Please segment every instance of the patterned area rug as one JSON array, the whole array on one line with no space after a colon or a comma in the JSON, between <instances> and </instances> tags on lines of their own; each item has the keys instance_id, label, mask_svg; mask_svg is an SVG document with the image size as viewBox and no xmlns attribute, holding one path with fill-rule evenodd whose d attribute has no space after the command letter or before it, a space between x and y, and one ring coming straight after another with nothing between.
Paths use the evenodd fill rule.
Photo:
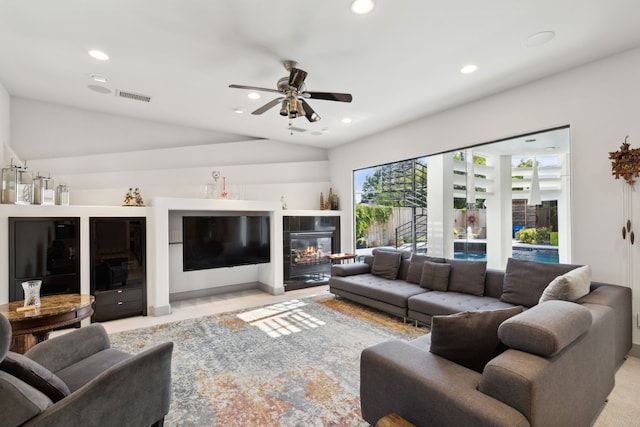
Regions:
<instances>
[{"instance_id":1,"label":"patterned area rug","mask_svg":"<svg viewBox=\"0 0 640 427\"><path fill-rule=\"evenodd\" d=\"M322 297L289 301L271 306L165 324L111 335L113 346L134 353L160 342L173 341L173 397L171 411L165 419L165 426L306 426L367 426L360 416L359 385L359 353L368 346L391 339L413 339L429 331L403 323L398 319L334 297Z\"/></svg>"}]
</instances>

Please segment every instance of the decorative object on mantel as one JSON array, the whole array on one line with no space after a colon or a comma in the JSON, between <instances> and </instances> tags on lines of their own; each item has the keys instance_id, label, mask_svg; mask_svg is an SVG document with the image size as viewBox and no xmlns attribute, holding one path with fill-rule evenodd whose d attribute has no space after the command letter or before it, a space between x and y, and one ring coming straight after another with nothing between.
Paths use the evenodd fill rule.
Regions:
<instances>
[{"instance_id":1,"label":"decorative object on mantel","mask_svg":"<svg viewBox=\"0 0 640 427\"><path fill-rule=\"evenodd\" d=\"M28 171L25 160L24 166L14 165L12 158L9 166L2 169L2 189L1 200L2 204L15 204L28 205L33 203L33 180L31 175Z\"/></svg>"},{"instance_id":2,"label":"decorative object on mantel","mask_svg":"<svg viewBox=\"0 0 640 427\"><path fill-rule=\"evenodd\" d=\"M211 175L214 181L206 184L201 187L201 196L206 199L218 199L220 196L219 185L218 181L221 176L220 171L212 171Z\"/></svg>"},{"instance_id":3,"label":"decorative object on mantel","mask_svg":"<svg viewBox=\"0 0 640 427\"><path fill-rule=\"evenodd\" d=\"M135 190L129 187L129 190L125 196L122 206L134 206L141 207L145 206L144 201L141 196L139 188L136 187Z\"/></svg>"},{"instance_id":4,"label":"decorative object on mantel","mask_svg":"<svg viewBox=\"0 0 640 427\"><path fill-rule=\"evenodd\" d=\"M69 205L70 203L70 196L69 189L66 183L62 183L56 187L56 199L55 201L56 205Z\"/></svg>"},{"instance_id":5,"label":"decorative object on mantel","mask_svg":"<svg viewBox=\"0 0 640 427\"><path fill-rule=\"evenodd\" d=\"M227 188L227 177L225 176L226 177L222 177L223 181L223 186L221 194L220 192L220 197L223 199L227 199L228 195Z\"/></svg>"},{"instance_id":6,"label":"decorative object on mantel","mask_svg":"<svg viewBox=\"0 0 640 427\"><path fill-rule=\"evenodd\" d=\"M55 192L54 181L49 174L46 178L38 172L36 176L33 181L34 183L34 196L33 203L37 205L55 205Z\"/></svg>"},{"instance_id":7,"label":"decorative object on mantel","mask_svg":"<svg viewBox=\"0 0 640 427\"><path fill-rule=\"evenodd\" d=\"M282 207L282 210L287 210L287 204L284 196L281 196L281 199L280 199Z\"/></svg>"},{"instance_id":8,"label":"decorative object on mantel","mask_svg":"<svg viewBox=\"0 0 640 427\"><path fill-rule=\"evenodd\" d=\"M320 197L320 210L339 210L339 200L338 196L334 194L332 188L330 188L328 196L326 200L325 200L323 192L321 192Z\"/></svg>"}]
</instances>

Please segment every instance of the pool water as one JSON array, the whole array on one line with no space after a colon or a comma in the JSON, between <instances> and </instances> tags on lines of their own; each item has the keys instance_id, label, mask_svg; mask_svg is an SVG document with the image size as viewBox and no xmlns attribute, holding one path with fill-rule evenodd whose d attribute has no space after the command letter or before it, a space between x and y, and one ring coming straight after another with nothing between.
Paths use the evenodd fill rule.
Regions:
<instances>
[{"instance_id":1,"label":"pool water","mask_svg":"<svg viewBox=\"0 0 640 427\"><path fill-rule=\"evenodd\" d=\"M549 250L520 250L514 249L511 256L515 259L527 260L550 263L559 263L559 255L557 251ZM486 252L476 251L470 251L466 252L454 252L454 259L469 260L482 261L486 261Z\"/></svg>"}]
</instances>

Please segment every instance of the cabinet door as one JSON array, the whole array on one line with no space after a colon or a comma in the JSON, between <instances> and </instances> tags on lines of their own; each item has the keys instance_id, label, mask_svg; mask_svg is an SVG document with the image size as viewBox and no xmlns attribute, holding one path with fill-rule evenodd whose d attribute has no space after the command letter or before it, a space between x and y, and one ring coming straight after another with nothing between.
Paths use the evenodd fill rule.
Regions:
<instances>
[{"instance_id":1,"label":"cabinet door","mask_svg":"<svg viewBox=\"0 0 640 427\"><path fill-rule=\"evenodd\" d=\"M95 217L90 219L91 237L91 281L90 286L91 292L96 298L96 314L92 317L93 321L101 321L136 315L146 315L146 218Z\"/></svg>"}]
</instances>

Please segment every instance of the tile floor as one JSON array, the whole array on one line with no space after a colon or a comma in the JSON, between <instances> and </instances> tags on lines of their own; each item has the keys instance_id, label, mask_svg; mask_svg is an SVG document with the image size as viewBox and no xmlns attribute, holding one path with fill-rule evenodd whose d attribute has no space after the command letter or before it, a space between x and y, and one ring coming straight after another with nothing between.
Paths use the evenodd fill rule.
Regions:
<instances>
[{"instance_id":1,"label":"tile floor","mask_svg":"<svg viewBox=\"0 0 640 427\"><path fill-rule=\"evenodd\" d=\"M329 294L327 285L311 288L289 291L281 295L272 295L258 289L252 289L192 299L171 302L171 314L163 316L140 316L110 321L102 323L106 329L108 333L114 333L192 318L272 304L283 302L289 300Z\"/></svg>"}]
</instances>

